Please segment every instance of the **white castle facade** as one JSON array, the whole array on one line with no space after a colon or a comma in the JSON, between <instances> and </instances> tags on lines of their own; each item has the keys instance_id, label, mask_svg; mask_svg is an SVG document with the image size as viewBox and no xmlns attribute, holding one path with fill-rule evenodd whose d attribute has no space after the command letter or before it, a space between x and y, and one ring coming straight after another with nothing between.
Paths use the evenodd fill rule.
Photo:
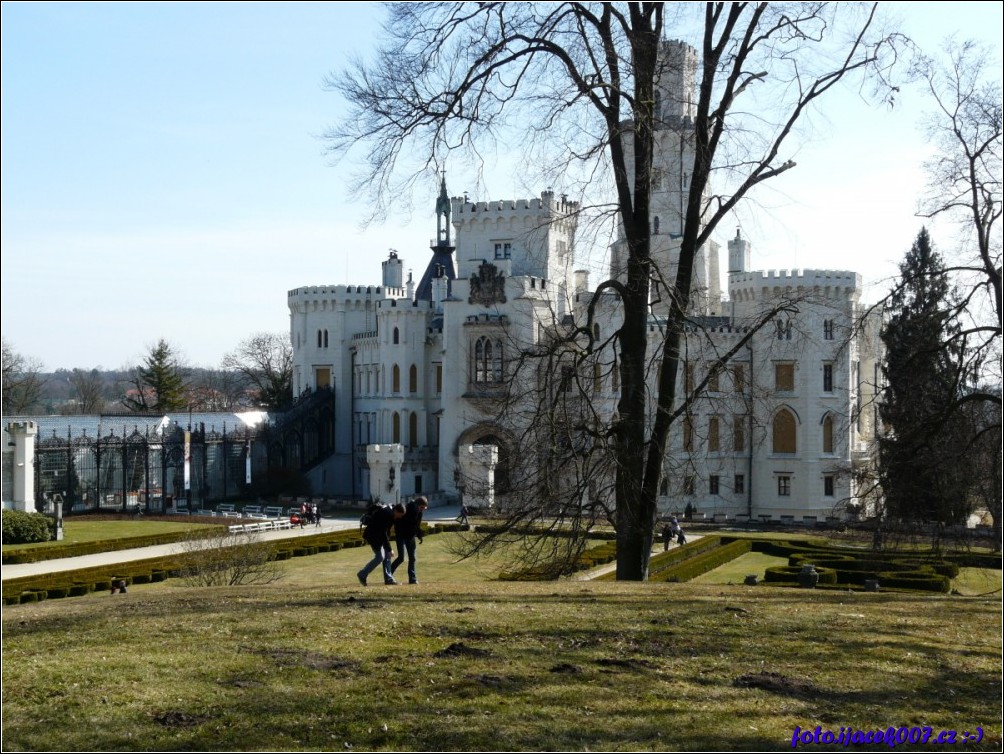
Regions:
<instances>
[{"instance_id":1,"label":"white castle facade","mask_svg":"<svg viewBox=\"0 0 1004 754\"><path fill-rule=\"evenodd\" d=\"M456 499L468 478L495 474L493 502L502 505L521 490L510 488L506 473L513 461L533 454L498 408L523 354L571 325L586 322L586 308L594 298L587 273L576 269L575 248L578 204L547 190L534 199L475 202L448 196L444 178L436 208L437 232L428 266L417 286L396 251L383 264L383 278L379 285L323 285L298 288L287 293L294 358L294 394L324 386L336 391L334 455L310 474L317 493L361 499L389 490L393 499L416 494ZM659 499L661 511L772 518L842 515L859 503L854 471L867 464L876 423L872 409L879 364L875 333L859 327L861 279L855 272L833 270L753 271L751 243L738 232L728 243L727 287L722 291L718 245L710 241L698 254L679 395L707 383L673 427ZM674 73L663 76L657 107L662 125L657 134L651 210L653 255L664 278L674 274L687 186L686 163L696 53L684 44L668 41L665 50ZM578 384L587 384L591 408L601 417L614 417L619 389L615 353L610 347L597 354L587 375L578 375ZM617 328L617 296L603 292L594 303L598 343ZM726 368L708 380L708 368L782 301L790 302L729 359ZM650 354L661 349L664 308L652 301ZM611 278L621 276L624 250L618 241L611 246Z\"/></svg>"}]
</instances>

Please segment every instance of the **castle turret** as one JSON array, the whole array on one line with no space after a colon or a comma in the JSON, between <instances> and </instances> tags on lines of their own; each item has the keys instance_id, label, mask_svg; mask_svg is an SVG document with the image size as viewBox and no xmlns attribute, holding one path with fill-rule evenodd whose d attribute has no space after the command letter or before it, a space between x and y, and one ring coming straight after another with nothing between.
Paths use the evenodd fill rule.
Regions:
<instances>
[{"instance_id":1,"label":"castle turret","mask_svg":"<svg viewBox=\"0 0 1004 754\"><path fill-rule=\"evenodd\" d=\"M389 288L395 288L399 289L403 287L403 265L396 250L391 250L388 259L382 263L383 275L383 286Z\"/></svg>"},{"instance_id":2,"label":"castle turret","mask_svg":"<svg viewBox=\"0 0 1004 754\"><path fill-rule=\"evenodd\" d=\"M751 261L751 247L750 242L742 238L740 229L738 228L734 239L728 241L729 257L729 273L738 273L750 271Z\"/></svg>"}]
</instances>

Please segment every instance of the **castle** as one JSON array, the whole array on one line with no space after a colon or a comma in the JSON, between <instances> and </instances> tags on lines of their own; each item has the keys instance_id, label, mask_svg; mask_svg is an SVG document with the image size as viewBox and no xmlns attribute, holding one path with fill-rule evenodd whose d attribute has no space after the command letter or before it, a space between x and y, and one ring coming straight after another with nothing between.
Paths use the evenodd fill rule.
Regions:
<instances>
[{"instance_id":1,"label":"castle","mask_svg":"<svg viewBox=\"0 0 1004 754\"><path fill-rule=\"evenodd\" d=\"M294 359L293 394L326 386L335 390L334 453L310 474L316 490L332 496L400 498L414 494L456 498L469 478L493 478L480 502L504 504L511 490L507 475L513 461L530 453L499 413L500 395L509 389L518 356L573 323L585 322L585 308L594 302L596 334L613 333L619 318L616 295L591 291L588 273L574 266L578 204L547 189L534 199L472 202L466 197L449 197L444 176L436 205L437 233L425 271L417 285L396 251L385 261L380 285L312 285L287 292ZM871 407L880 366L875 326L861 327L860 275L840 270L758 271L751 269L752 245L738 230L728 244L727 289L722 292L718 244L710 241L698 253L680 386L686 393L705 383L699 397L673 426L659 502L662 512L692 510L723 517L762 518L842 516L860 503L854 472L867 464L876 421ZM665 279L674 274L687 192L689 132L696 53L684 43L665 42L664 56L673 63L660 81L655 104L658 118L651 207L653 258ZM596 354L589 374L576 377L588 386L590 406L601 418L614 416L619 388L615 353L609 348ZM707 365L727 351L769 312L778 310L730 360L726 369L708 378ZM652 301L650 352L662 345L663 304ZM624 243L617 240L610 248L610 278L623 276Z\"/></svg>"}]
</instances>

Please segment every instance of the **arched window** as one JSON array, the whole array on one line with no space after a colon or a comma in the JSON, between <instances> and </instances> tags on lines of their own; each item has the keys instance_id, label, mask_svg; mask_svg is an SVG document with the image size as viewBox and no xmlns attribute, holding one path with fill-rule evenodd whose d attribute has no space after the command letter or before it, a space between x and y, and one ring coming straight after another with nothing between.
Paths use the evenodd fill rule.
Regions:
<instances>
[{"instance_id":1,"label":"arched window","mask_svg":"<svg viewBox=\"0 0 1004 754\"><path fill-rule=\"evenodd\" d=\"M409 373L409 393L416 393L418 389L418 373L417 366L413 364L410 368Z\"/></svg>"},{"instance_id":2,"label":"arched window","mask_svg":"<svg viewBox=\"0 0 1004 754\"><path fill-rule=\"evenodd\" d=\"M401 422L399 413L395 412L394 411L392 421L392 443L400 443L401 437Z\"/></svg>"},{"instance_id":3,"label":"arched window","mask_svg":"<svg viewBox=\"0 0 1004 754\"><path fill-rule=\"evenodd\" d=\"M503 378L503 349L501 340L494 341L483 335L475 343L473 355L472 374L475 383L482 383L501 382Z\"/></svg>"},{"instance_id":4,"label":"arched window","mask_svg":"<svg viewBox=\"0 0 1004 754\"><path fill-rule=\"evenodd\" d=\"M396 326L393 330L392 339L393 344L399 344L399 330Z\"/></svg>"},{"instance_id":5,"label":"arched window","mask_svg":"<svg viewBox=\"0 0 1004 754\"><path fill-rule=\"evenodd\" d=\"M328 348L329 344L329 337L328 330L324 329L324 335L323 339L324 343L324 348Z\"/></svg>"},{"instance_id":6,"label":"arched window","mask_svg":"<svg viewBox=\"0 0 1004 754\"><path fill-rule=\"evenodd\" d=\"M794 415L788 409L782 409L775 416L773 422L773 453L779 453L792 454L796 453L796 421Z\"/></svg>"},{"instance_id":7,"label":"arched window","mask_svg":"<svg viewBox=\"0 0 1004 754\"><path fill-rule=\"evenodd\" d=\"M399 365L395 364L392 370L392 392L396 394L396 393L400 393L400 370Z\"/></svg>"},{"instance_id":8,"label":"arched window","mask_svg":"<svg viewBox=\"0 0 1004 754\"><path fill-rule=\"evenodd\" d=\"M653 234L658 235L660 231L660 220L659 216L654 216L653 225Z\"/></svg>"},{"instance_id":9,"label":"arched window","mask_svg":"<svg viewBox=\"0 0 1004 754\"><path fill-rule=\"evenodd\" d=\"M317 332L317 347L320 348L322 347L322 331L319 329Z\"/></svg>"},{"instance_id":10,"label":"arched window","mask_svg":"<svg viewBox=\"0 0 1004 754\"><path fill-rule=\"evenodd\" d=\"M409 414L409 446L414 447L418 446L418 415L416 411Z\"/></svg>"},{"instance_id":11,"label":"arched window","mask_svg":"<svg viewBox=\"0 0 1004 754\"><path fill-rule=\"evenodd\" d=\"M595 341L599 341L601 332L600 327L598 323L594 323L593 328L593 337Z\"/></svg>"},{"instance_id":12,"label":"arched window","mask_svg":"<svg viewBox=\"0 0 1004 754\"><path fill-rule=\"evenodd\" d=\"M834 451L834 429L832 416L826 415L822 422L822 447L823 453L832 454Z\"/></svg>"}]
</instances>

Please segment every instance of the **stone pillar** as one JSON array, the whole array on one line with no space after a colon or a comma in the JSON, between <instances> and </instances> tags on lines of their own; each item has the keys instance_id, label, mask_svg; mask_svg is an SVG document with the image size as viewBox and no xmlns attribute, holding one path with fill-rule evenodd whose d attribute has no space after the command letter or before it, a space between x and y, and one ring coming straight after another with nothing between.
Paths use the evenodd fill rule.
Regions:
<instances>
[{"instance_id":1,"label":"stone pillar","mask_svg":"<svg viewBox=\"0 0 1004 754\"><path fill-rule=\"evenodd\" d=\"M490 509L494 506L494 470L498 463L499 453L495 445L464 445L459 448L459 462L463 487L463 501L469 508Z\"/></svg>"},{"instance_id":2,"label":"stone pillar","mask_svg":"<svg viewBox=\"0 0 1004 754\"><path fill-rule=\"evenodd\" d=\"M38 430L35 422L30 421L24 422L13 422L7 425L7 431L14 444L13 483L13 509L28 512L36 512L35 503L35 477L34 473L35 457L35 443Z\"/></svg>"},{"instance_id":3,"label":"stone pillar","mask_svg":"<svg viewBox=\"0 0 1004 754\"><path fill-rule=\"evenodd\" d=\"M392 505L401 502L401 472L404 459L404 446L400 444L372 444L366 446L366 457L369 468L370 492L371 499L386 505Z\"/></svg>"}]
</instances>

